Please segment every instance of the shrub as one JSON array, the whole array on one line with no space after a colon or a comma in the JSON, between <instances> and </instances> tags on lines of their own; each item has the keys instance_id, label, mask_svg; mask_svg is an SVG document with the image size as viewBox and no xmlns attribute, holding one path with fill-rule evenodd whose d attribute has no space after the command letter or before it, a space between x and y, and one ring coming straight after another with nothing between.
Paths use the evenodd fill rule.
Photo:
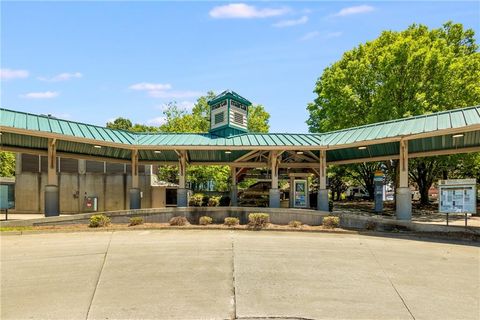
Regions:
<instances>
[{"instance_id":1,"label":"shrub","mask_svg":"<svg viewBox=\"0 0 480 320\"><path fill-rule=\"evenodd\" d=\"M291 227L296 228L300 227L301 225L302 227L302 222L300 221L299 221L294 220L290 221L288 225Z\"/></svg>"},{"instance_id":2,"label":"shrub","mask_svg":"<svg viewBox=\"0 0 480 320\"><path fill-rule=\"evenodd\" d=\"M98 227L104 227L109 225L111 221L110 218L102 214L91 215L90 220L89 227L95 228Z\"/></svg>"},{"instance_id":3,"label":"shrub","mask_svg":"<svg viewBox=\"0 0 480 320\"><path fill-rule=\"evenodd\" d=\"M144 219L141 217L133 217L131 218L130 218L129 222L129 226L131 226L140 225L144 223Z\"/></svg>"},{"instance_id":4,"label":"shrub","mask_svg":"<svg viewBox=\"0 0 480 320\"><path fill-rule=\"evenodd\" d=\"M189 223L185 216L175 216L177 217L172 217L169 222L170 225L173 226L181 226L188 225Z\"/></svg>"},{"instance_id":5,"label":"shrub","mask_svg":"<svg viewBox=\"0 0 480 320\"><path fill-rule=\"evenodd\" d=\"M210 196L206 195L205 194L202 198L202 201L201 206L204 207L208 206L210 200Z\"/></svg>"},{"instance_id":6,"label":"shrub","mask_svg":"<svg viewBox=\"0 0 480 320\"><path fill-rule=\"evenodd\" d=\"M207 216L202 216L201 218L200 216L199 223L201 225L205 225L212 224L213 220L211 217Z\"/></svg>"},{"instance_id":7,"label":"shrub","mask_svg":"<svg viewBox=\"0 0 480 320\"><path fill-rule=\"evenodd\" d=\"M249 222L249 226L252 227L261 229L262 228L266 227L269 223L269 214L263 213L252 213L248 215Z\"/></svg>"},{"instance_id":8,"label":"shrub","mask_svg":"<svg viewBox=\"0 0 480 320\"><path fill-rule=\"evenodd\" d=\"M224 224L228 226L234 226L239 224L239 219L234 217L226 217L224 220Z\"/></svg>"},{"instance_id":9,"label":"shrub","mask_svg":"<svg viewBox=\"0 0 480 320\"><path fill-rule=\"evenodd\" d=\"M199 193L196 193L191 196L189 200L189 206L196 207L200 207L202 206L203 198L204 198L203 194Z\"/></svg>"},{"instance_id":10,"label":"shrub","mask_svg":"<svg viewBox=\"0 0 480 320\"><path fill-rule=\"evenodd\" d=\"M215 207L219 205L220 201L220 197L218 196L212 196L209 200L207 205L209 206L207 207Z\"/></svg>"},{"instance_id":11,"label":"shrub","mask_svg":"<svg viewBox=\"0 0 480 320\"><path fill-rule=\"evenodd\" d=\"M225 195L224 195L220 198L219 203L219 205L222 206L230 206L230 204L231 200L229 196Z\"/></svg>"},{"instance_id":12,"label":"shrub","mask_svg":"<svg viewBox=\"0 0 480 320\"><path fill-rule=\"evenodd\" d=\"M340 220L339 217L333 216L328 216L323 218L323 226L326 228L332 229L334 228L338 228L340 224Z\"/></svg>"},{"instance_id":13,"label":"shrub","mask_svg":"<svg viewBox=\"0 0 480 320\"><path fill-rule=\"evenodd\" d=\"M329 200L329 212L333 212L333 201L331 200Z\"/></svg>"},{"instance_id":14,"label":"shrub","mask_svg":"<svg viewBox=\"0 0 480 320\"><path fill-rule=\"evenodd\" d=\"M366 230L370 230L371 231L376 230L377 226L377 223L373 221L367 221L366 225L365 223L365 228Z\"/></svg>"}]
</instances>

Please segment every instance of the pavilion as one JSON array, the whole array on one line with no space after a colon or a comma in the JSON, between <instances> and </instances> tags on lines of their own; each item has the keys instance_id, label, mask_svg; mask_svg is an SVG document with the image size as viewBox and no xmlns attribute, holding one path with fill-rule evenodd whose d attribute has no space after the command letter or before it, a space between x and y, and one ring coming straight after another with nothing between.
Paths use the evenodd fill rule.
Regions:
<instances>
[{"instance_id":1,"label":"pavilion","mask_svg":"<svg viewBox=\"0 0 480 320\"><path fill-rule=\"evenodd\" d=\"M269 205L275 208L280 206L279 170L303 169L316 174L319 180L318 210L328 211L327 166L345 164L398 159L400 164L400 178L397 190L396 213L398 219L411 219L411 193L408 182L408 162L411 158L473 152L480 152L480 107L476 106L383 122L331 132L302 134L282 133L252 133L247 130L248 109L251 103L233 91L225 91L209 102L211 127L209 133L135 133L22 112L0 108L0 150L21 153L45 154L48 158L48 184L45 188L45 215L59 215L59 185L57 175L57 157L97 160L131 164L130 209L140 209L140 192L138 180L138 168L139 164L174 165L179 167L178 207L188 206L186 183L186 169L188 165L226 165L231 167L232 206L236 206L237 176L249 168L268 168L271 176L271 187L269 191Z\"/></svg>"}]
</instances>

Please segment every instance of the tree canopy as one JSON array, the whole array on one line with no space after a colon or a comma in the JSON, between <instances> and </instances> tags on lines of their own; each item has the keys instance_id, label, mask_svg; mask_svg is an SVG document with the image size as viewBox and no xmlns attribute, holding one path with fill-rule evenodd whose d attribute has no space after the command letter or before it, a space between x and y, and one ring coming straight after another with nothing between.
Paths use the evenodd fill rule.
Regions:
<instances>
[{"instance_id":1,"label":"tree canopy","mask_svg":"<svg viewBox=\"0 0 480 320\"><path fill-rule=\"evenodd\" d=\"M318 80L314 91L317 96L314 102L307 106L310 115L307 121L311 132L321 132L428 113L475 105L480 102L480 57L472 29L465 30L462 25L449 22L440 28L430 30L426 26L414 24L403 31L385 31L376 39L344 53L341 59L325 69Z\"/></svg>"},{"instance_id":2,"label":"tree canopy","mask_svg":"<svg viewBox=\"0 0 480 320\"><path fill-rule=\"evenodd\" d=\"M309 112L308 124L310 132L322 132L417 115L476 105L480 103L480 54L474 36L474 31L452 22L447 22L441 28L431 29L423 25L414 24L403 31L385 31L376 39L360 45L344 53L341 59L326 68L316 83L315 89L316 99L306 107ZM410 175L413 182L421 188L422 202L428 201L428 189L437 177L440 169L446 166L436 158L421 158L410 161ZM353 167L361 177L364 168L358 165ZM472 157L478 161L478 157L470 154L462 158ZM458 163L450 162L448 166L453 167Z\"/></svg>"}]
</instances>

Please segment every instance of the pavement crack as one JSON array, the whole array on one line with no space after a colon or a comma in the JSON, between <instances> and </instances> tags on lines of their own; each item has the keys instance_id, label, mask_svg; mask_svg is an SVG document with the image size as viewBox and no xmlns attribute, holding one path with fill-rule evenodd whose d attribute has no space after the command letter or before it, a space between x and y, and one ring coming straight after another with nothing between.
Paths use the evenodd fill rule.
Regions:
<instances>
[{"instance_id":1,"label":"pavement crack","mask_svg":"<svg viewBox=\"0 0 480 320\"><path fill-rule=\"evenodd\" d=\"M231 241L231 245L232 263L232 305L233 311L232 309L231 319L237 319L236 300L236 291L235 270L235 259L234 234L232 230L230 236Z\"/></svg>"},{"instance_id":2,"label":"pavement crack","mask_svg":"<svg viewBox=\"0 0 480 320\"><path fill-rule=\"evenodd\" d=\"M370 253L373 257L376 263L379 265L380 269L389 282L392 287L402 302L405 308L408 312L413 320L415 320L415 317L408 306L406 302L396 287L381 263L380 262L368 244L369 243L364 242Z\"/></svg>"},{"instance_id":3,"label":"pavement crack","mask_svg":"<svg viewBox=\"0 0 480 320\"><path fill-rule=\"evenodd\" d=\"M106 261L107 255L109 250L113 235L114 232L112 231L110 235L109 241L106 249L104 255L101 267L97 277L96 282L94 289L89 305L86 316L86 319L88 319L92 304L93 304L94 299L99 283Z\"/></svg>"}]
</instances>

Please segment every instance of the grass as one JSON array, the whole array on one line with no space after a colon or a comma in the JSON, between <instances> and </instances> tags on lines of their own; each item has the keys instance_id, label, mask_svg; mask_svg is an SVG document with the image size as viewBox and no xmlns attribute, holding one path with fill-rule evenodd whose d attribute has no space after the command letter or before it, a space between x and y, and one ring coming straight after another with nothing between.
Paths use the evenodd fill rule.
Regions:
<instances>
[{"instance_id":1,"label":"grass","mask_svg":"<svg viewBox=\"0 0 480 320\"><path fill-rule=\"evenodd\" d=\"M12 227L0 227L0 232L18 231L33 230L34 230L34 227L32 226L16 226Z\"/></svg>"}]
</instances>

